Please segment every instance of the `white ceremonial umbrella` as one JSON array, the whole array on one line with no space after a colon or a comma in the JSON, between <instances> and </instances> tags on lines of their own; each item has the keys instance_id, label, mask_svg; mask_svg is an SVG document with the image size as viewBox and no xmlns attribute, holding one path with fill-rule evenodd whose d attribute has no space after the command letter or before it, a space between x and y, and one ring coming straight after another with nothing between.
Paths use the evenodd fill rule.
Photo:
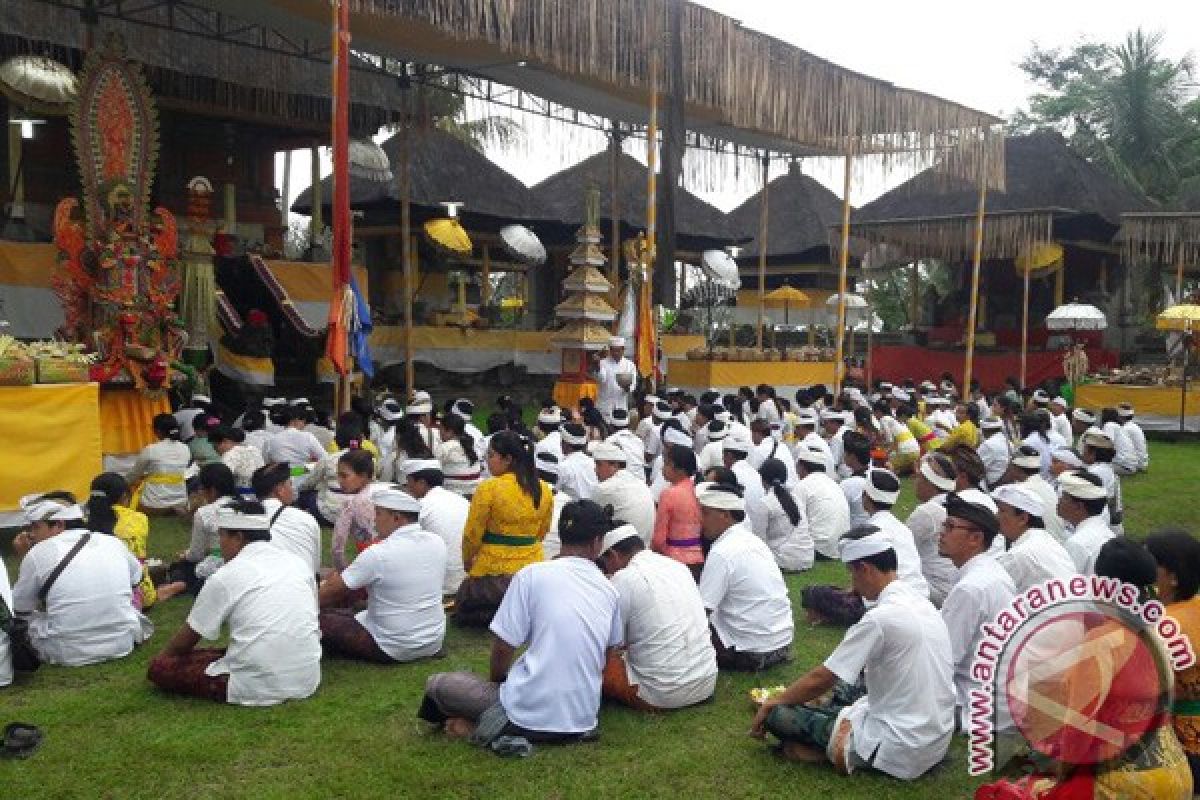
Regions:
<instances>
[{"instance_id":1,"label":"white ceremonial umbrella","mask_svg":"<svg viewBox=\"0 0 1200 800\"><path fill-rule=\"evenodd\" d=\"M730 254L722 250L714 249L703 252L701 259L701 269L710 278L737 289L741 283L737 263Z\"/></svg>"},{"instance_id":2,"label":"white ceremonial umbrella","mask_svg":"<svg viewBox=\"0 0 1200 800\"><path fill-rule=\"evenodd\" d=\"M1046 327L1051 330L1104 330L1107 326L1107 320L1105 314L1098 308L1092 305L1075 302L1070 302L1055 309L1046 317Z\"/></svg>"},{"instance_id":3,"label":"white ceremonial umbrella","mask_svg":"<svg viewBox=\"0 0 1200 800\"><path fill-rule=\"evenodd\" d=\"M534 266L542 265L548 257L545 248L535 233L525 226L517 224L512 224L503 227L498 234L506 251L514 258L523 263Z\"/></svg>"},{"instance_id":4,"label":"white ceremonial umbrella","mask_svg":"<svg viewBox=\"0 0 1200 800\"><path fill-rule=\"evenodd\" d=\"M390 160L387 154L380 145L370 139L350 139L348 147L349 171L352 176L378 183L386 183L392 180L394 176L391 169Z\"/></svg>"}]
</instances>

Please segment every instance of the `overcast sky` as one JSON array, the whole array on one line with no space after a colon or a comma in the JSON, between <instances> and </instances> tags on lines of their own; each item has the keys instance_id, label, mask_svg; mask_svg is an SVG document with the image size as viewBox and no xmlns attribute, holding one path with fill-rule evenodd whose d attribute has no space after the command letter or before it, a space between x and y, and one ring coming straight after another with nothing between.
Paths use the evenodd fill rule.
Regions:
<instances>
[{"instance_id":1,"label":"overcast sky","mask_svg":"<svg viewBox=\"0 0 1200 800\"><path fill-rule=\"evenodd\" d=\"M1003 117L1024 106L1025 98L1034 90L1017 67L1034 42L1044 47L1068 47L1082 37L1114 43L1139 26L1149 31L1164 31L1166 55L1179 58L1200 46L1200 4L1192 0L1087 0L1015 0L992 4L930 0L907 3L867 0L820 3L797 0L695 0L701 4L739 19L745 26L763 31L843 66L910 88L935 94ZM576 136L567 159L555 159L556 148L538 148L538 139L557 134L529 118L523 120L528 144L512 152L489 152L497 162L529 185L604 147L603 136ZM731 209L753 190L746 185L699 193L725 211ZM886 179L872 177L853 200L857 206L909 176L899 175ZM806 169L840 194L840 169L827 163ZM293 196L308 184L307 154L297 153L293 163Z\"/></svg>"}]
</instances>

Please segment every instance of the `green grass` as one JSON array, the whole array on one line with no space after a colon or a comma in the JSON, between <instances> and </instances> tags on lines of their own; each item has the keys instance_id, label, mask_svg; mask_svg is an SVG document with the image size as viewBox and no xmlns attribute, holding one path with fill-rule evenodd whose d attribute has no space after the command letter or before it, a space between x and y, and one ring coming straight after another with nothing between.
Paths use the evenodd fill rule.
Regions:
<instances>
[{"instance_id":1,"label":"green grass","mask_svg":"<svg viewBox=\"0 0 1200 800\"><path fill-rule=\"evenodd\" d=\"M268 709L244 709L167 696L154 690L144 677L148 660L185 618L189 602L184 597L150 610L158 631L149 643L121 662L76 669L46 667L0 692L0 723L18 719L40 725L47 735L43 749L27 762L0 762L0 795L6 798L317 798L432 797L465 798L713 797L946 798L970 796L978 781L966 776L964 739L957 736L947 763L911 786L871 774L842 779L823 767L781 763L764 744L745 735L752 714L746 692L754 686L784 683L822 660L840 639L840 631L806 625L798 601L800 586L844 581L842 566L828 563L788 580L796 612L795 662L758 676L722 674L713 703L672 714L647 715L605 705L601 713L601 742L567 747L540 747L530 760L506 760L426 732L415 716L425 677L436 670L486 669L487 635L451 628L443 661L384 668L335 660L324 663L322 686L315 698ZM1125 480L1128 531L1139 536L1167 524L1200 532L1200 506L1194 498L1200 446L1153 443L1151 476ZM184 546L187 531L179 522L154 520L151 554L165 559ZM914 505L910 486L905 487L899 510L902 517Z\"/></svg>"}]
</instances>

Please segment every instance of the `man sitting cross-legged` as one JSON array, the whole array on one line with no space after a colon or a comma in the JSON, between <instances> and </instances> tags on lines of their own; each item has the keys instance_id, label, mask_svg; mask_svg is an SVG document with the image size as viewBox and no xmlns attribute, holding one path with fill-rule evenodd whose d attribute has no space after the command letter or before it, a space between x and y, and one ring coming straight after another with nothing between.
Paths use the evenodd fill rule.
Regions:
<instances>
[{"instance_id":1,"label":"man sitting cross-legged","mask_svg":"<svg viewBox=\"0 0 1200 800\"><path fill-rule=\"evenodd\" d=\"M858 622L848 629L841 643L822 665L815 667L781 693L765 701L754 718L750 734L763 738L768 731L782 740L784 755L795 760L830 761L840 773L868 767L906 781L919 777L945 757L954 729L954 684L950 641L943 619L924 595L897 577L897 556L890 539L873 526L861 526L850 531L840 542L840 559L848 565L854 590L873 604ZM850 705L807 705L840 683L857 684L865 676L866 694Z\"/></svg>"},{"instance_id":2,"label":"man sitting cross-legged","mask_svg":"<svg viewBox=\"0 0 1200 800\"><path fill-rule=\"evenodd\" d=\"M558 558L525 566L514 575L490 626L493 637L488 681L470 672L439 673L429 677L418 717L443 727L448 734L471 737L474 742L487 747L503 736L518 736L533 742L565 742L594 737L597 728L603 670L609 650L622 643L617 591L595 564L603 535L614 527L608 511L589 501L575 501L564 507L558 528L562 546ZM518 658L517 650L524 646L526 651Z\"/></svg>"},{"instance_id":3,"label":"man sitting cross-legged","mask_svg":"<svg viewBox=\"0 0 1200 800\"><path fill-rule=\"evenodd\" d=\"M762 670L789 660L794 629L790 600L781 571L766 543L751 532L745 524L745 507L741 487L735 484L706 482L696 486L696 497L701 509L702 537L711 544L699 582L699 590L705 606L711 613L712 641L720 668L747 671Z\"/></svg>"},{"instance_id":4,"label":"man sitting cross-legged","mask_svg":"<svg viewBox=\"0 0 1200 800\"><path fill-rule=\"evenodd\" d=\"M422 502L400 489L385 488L374 492L376 543L359 554L344 571L331 573L321 584L319 592L320 625L326 650L346 657L380 663L406 662L436 656L441 650L447 626L441 593L447 557L446 544L439 535L422 529L418 522ZM367 609L357 614L348 606L350 592L362 589L367 593Z\"/></svg>"},{"instance_id":5,"label":"man sitting cross-legged","mask_svg":"<svg viewBox=\"0 0 1200 800\"><path fill-rule=\"evenodd\" d=\"M647 550L637 530L627 523L606 534L602 543L601 562L619 593L625 644L624 652L610 655L604 673L603 696L641 710L675 709L702 702L712 696L718 672L715 653L711 642L704 605L690 570L678 560Z\"/></svg>"}]
</instances>

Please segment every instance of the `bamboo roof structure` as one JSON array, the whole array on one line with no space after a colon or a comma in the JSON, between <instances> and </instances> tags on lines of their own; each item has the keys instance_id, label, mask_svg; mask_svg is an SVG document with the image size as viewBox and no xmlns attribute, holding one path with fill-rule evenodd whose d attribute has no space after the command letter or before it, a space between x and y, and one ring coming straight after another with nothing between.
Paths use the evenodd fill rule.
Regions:
<instances>
[{"instance_id":1,"label":"bamboo roof structure","mask_svg":"<svg viewBox=\"0 0 1200 800\"><path fill-rule=\"evenodd\" d=\"M1122 227L1118 236L1124 247L1126 259L1131 263L1153 263L1170 266L1200 267L1200 186L1193 186L1166 209L1159 211L1132 211L1122 214Z\"/></svg>"},{"instance_id":2,"label":"bamboo roof structure","mask_svg":"<svg viewBox=\"0 0 1200 800\"><path fill-rule=\"evenodd\" d=\"M440 204L446 201L461 201L465 203L462 214L478 222L478 217L490 217L487 221L503 224L515 221L557 220L550 207L525 185L482 153L454 135L437 129L410 132L410 203L439 214L445 213ZM400 200L398 180L383 182L350 176L350 206L356 210L380 209L397 219ZM399 163L403 137L398 134L381 144L394 169ZM294 213L312 214L312 187L308 186L300 193L290 208ZM328 211L332 198L332 175L321 180L323 205Z\"/></svg>"},{"instance_id":3,"label":"bamboo roof structure","mask_svg":"<svg viewBox=\"0 0 1200 800\"><path fill-rule=\"evenodd\" d=\"M1150 201L1073 152L1058 133L1040 132L1005 139L1006 190L987 194L983 249L983 259L1011 259L1034 242L1063 238L1110 242L1119 227L1123 212L1149 209ZM978 188L962 182L955 186L944 185L928 170L859 209L852 226L852 237L865 249L894 258L934 257L957 263L969 259L974 246Z\"/></svg>"},{"instance_id":4,"label":"bamboo roof structure","mask_svg":"<svg viewBox=\"0 0 1200 800\"><path fill-rule=\"evenodd\" d=\"M835 194L813 178L802 173L798 163L792 161L787 173L772 180L768 186L768 239L766 245L768 264L785 259L794 262L830 263L829 229L841 222L842 200ZM758 258L763 244L757 241L762 205L761 189L728 214L728 227L750 241L738 257L742 263Z\"/></svg>"},{"instance_id":5,"label":"bamboo roof structure","mask_svg":"<svg viewBox=\"0 0 1200 800\"><path fill-rule=\"evenodd\" d=\"M975 178L982 175L991 187L1001 187L1004 173L999 118L965 106L854 72L765 34L744 28L735 19L686 1L682 6L683 86L662 88L681 96L689 129L721 143L795 155L885 154L884 162L940 157L945 171ZM590 114L636 126L645 124L651 85L652 54L665 40L667 0L352 0L351 26L354 49L381 56L461 70ZM320 40L329 36L328 0L192 0L199 5L239 15L299 37Z\"/></svg>"},{"instance_id":6,"label":"bamboo roof structure","mask_svg":"<svg viewBox=\"0 0 1200 800\"><path fill-rule=\"evenodd\" d=\"M610 151L604 151L536 183L531 190L555 218L569 224L582 224L586 218L585 202L588 188L594 186L600 189L599 218L611 222ZM726 215L692 193L680 188L677 195L676 218L676 235L684 249L702 249L725 246L743 238L729 228ZM618 215L627 227L624 236L646 227L646 166L622 151L618 159Z\"/></svg>"}]
</instances>

